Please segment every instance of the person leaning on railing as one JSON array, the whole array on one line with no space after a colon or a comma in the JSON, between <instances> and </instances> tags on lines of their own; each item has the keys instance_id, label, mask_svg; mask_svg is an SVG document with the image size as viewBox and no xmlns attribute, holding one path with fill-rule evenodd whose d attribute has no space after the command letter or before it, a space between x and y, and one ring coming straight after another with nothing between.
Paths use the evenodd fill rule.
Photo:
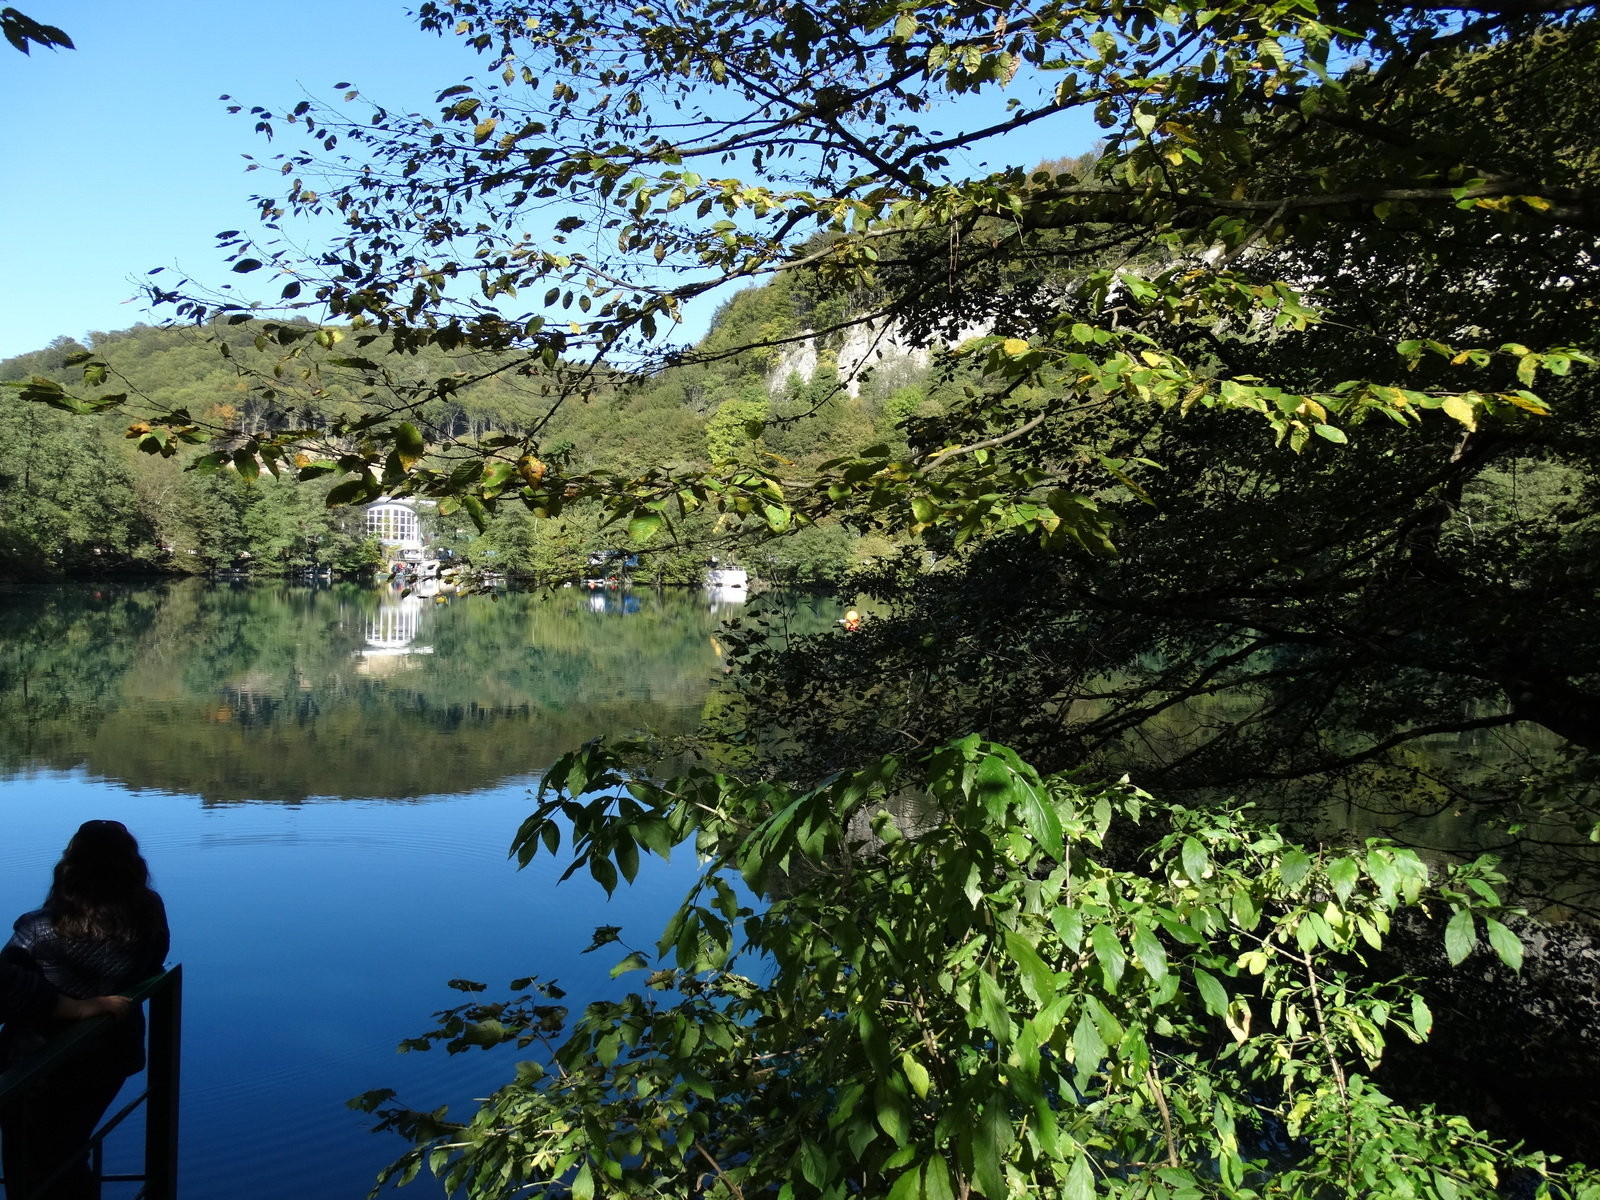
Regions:
<instances>
[{"instance_id":1,"label":"person leaning on railing","mask_svg":"<svg viewBox=\"0 0 1600 1200\"><path fill-rule=\"evenodd\" d=\"M43 906L16 919L11 939L0 950L0 961L24 971L33 970L56 990L72 997L102 997L128 989L159 970L169 948L169 931L162 898L149 886L149 869L132 834L119 821L95 820L80 825L58 862ZM128 1077L144 1067L144 1017L136 1006L90 1054L76 1056L33 1087L24 1098L0 1111L0 1154L9 1193L41 1200L98 1200L101 1192L86 1149L96 1125ZM0 1068L11 1067L42 1050L60 1026L52 1020L16 1018L0 1026Z\"/></svg>"},{"instance_id":2,"label":"person leaning on railing","mask_svg":"<svg viewBox=\"0 0 1600 1200\"><path fill-rule=\"evenodd\" d=\"M77 1020L100 1015L125 1016L131 1003L126 997L114 995L80 999L59 992L41 974L0 960L0 1023L18 1019L35 1019L51 1017L60 1020Z\"/></svg>"}]
</instances>

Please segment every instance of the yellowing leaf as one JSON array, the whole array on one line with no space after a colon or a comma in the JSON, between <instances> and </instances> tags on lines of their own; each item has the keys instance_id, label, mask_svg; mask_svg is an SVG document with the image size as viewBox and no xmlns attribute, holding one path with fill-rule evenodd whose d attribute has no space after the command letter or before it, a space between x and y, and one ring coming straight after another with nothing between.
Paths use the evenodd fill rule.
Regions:
<instances>
[{"instance_id":1,"label":"yellowing leaf","mask_svg":"<svg viewBox=\"0 0 1600 1200\"><path fill-rule=\"evenodd\" d=\"M1476 430L1476 414L1473 404L1462 396L1451 396L1444 400L1441 407L1446 414L1461 423L1469 430Z\"/></svg>"}]
</instances>

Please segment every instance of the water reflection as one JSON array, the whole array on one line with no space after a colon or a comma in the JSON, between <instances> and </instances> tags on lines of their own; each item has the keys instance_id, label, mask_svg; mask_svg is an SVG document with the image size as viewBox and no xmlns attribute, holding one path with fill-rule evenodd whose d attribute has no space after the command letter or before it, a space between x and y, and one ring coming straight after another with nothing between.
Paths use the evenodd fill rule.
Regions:
<instances>
[{"instance_id":1,"label":"water reflection","mask_svg":"<svg viewBox=\"0 0 1600 1200\"><path fill-rule=\"evenodd\" d=\"M700 590L506 593L497 601L355 586L217 585L191 580L171 583L6 588L0 592L0 773L76 768L135 787L194 793L210 803L257 799L295 802L314 797L408 798L475 791L540 769L560 754L601 733L649 727L671 734L691 730L722 667L711 634L738 605ZM796 619L808 627L826 627L834 605L799 601Z\"/></svg>"},{"instance_id":2,"label":"water reflection","mask_svg":"<svg viewBox=\"0 0 1600 1200\"><path fill-rule=\"evenodd\" d=\"M740 587L724 587L713 585L705 589L705 595L712 615L724 619L736 615L745 605L750 598L750 590Z\"/></svg>"},{"instance_id":3,"label":"water reflection","mask_svg":"<svg viewBox=\"0 0 1600 1200\"><path fill-rule=\"evenodd\" d=\"M365 648L355 653L364 658L394 657L409 654L432 654L432 645L415 645L424 601L422 595L412 592L391 601L381 603L377 611L368 618ZM426 581L437 586L436 580Z\"/></svg>"}]
</instances>

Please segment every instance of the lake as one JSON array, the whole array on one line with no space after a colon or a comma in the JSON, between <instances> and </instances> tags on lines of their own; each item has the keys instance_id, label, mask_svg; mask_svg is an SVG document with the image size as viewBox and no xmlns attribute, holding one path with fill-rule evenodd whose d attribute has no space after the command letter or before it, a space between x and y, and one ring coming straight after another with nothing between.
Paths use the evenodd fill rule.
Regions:
<instances>
[{"instance_id":1,"label":"lake","mask_svg":"<svg viewBox=\"0 0 1600 1200\"><path fill-rule=\"evenodd\" d=\"M403 1143L375 1134L343 1102L372 1087L392 1087L413 1107L449 1105L458 1113L511 1075L517 1051L396 1054L397 1042L431 1027L430 1014L464 999L445 982L461 976L499 988L523 974L558 979L572 1008L620 988L608 978L618 948L582 955L597 924L619 925L633 946L648 946L695 871L692 853L650 864L612 899L585 877L554 884L565 863L543 857L519 873L505 854L544 766L592 737L648 727L668 734L693 730L722 670L718 625L743 606L696 591L520 594L435 600L389 588L188 582L5 587L0 601L0 919L38 906L65 841L86 818L121 819L139 837L172 922L173 959L185 965L180 1187L187 1198L357 1200ZM786 599L798 631L826 628L839 614L831 600ZM141 1132L137 1124L112 1136L107 1171L137 1170ZM132 1195L137 1185L106 1185L107 1198ZM422 1179L402 1195L437 1195Z\"/></svg>"}]
</instances>

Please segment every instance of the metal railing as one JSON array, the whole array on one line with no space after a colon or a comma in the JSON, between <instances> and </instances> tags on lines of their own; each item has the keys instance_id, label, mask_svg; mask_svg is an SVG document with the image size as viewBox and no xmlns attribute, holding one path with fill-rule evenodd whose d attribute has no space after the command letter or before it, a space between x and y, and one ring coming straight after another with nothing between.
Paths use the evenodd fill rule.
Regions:
<instances>
[{"instance_id":1,"label":"metal railing","mask_svg":"<svg viewBox=\"0 0 1600 1200\"><path fill-rule=\"evenodd\" d=\"M31 1200L47 1192L87 1153L97 1181L144 1183L134 1200L176 1200L182 972L181 963L123 993L136 1003L149 1002L147 1021L147 1071L144 1091L104 1122L81 1148L29 1194L13 1196L7 1188L7 1200ZM79 1021L50 1041L40 1052L0 1075L0 1109L26 1101L27 1095L67 1062L95 1050L116 1022L110 1015ZM146 1106L144 1173L102 1175L103 1139L142 1104ZM14 1165L26 1154L26 1146L7 1149Z\"/></svg>"}]
</instances>

